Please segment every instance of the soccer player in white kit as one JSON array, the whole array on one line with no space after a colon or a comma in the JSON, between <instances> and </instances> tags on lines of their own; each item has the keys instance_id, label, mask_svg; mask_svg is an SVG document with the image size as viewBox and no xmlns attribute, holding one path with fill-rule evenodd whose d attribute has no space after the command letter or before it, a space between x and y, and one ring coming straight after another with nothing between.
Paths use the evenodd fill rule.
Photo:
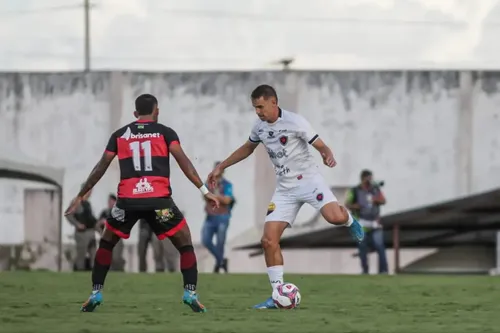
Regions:
<instances>
[{"instance_id":1,"label":"soccer player in white kit","mask_svg":"<svg viewBox=\"0 0 500 333\"><path fill-rule=\"evenodd\" d=\"M263 143L274 166L277 179L277 186L267 212L262 240L269 279L273 289L283 283L283 259L279 243L285 229L292 226L299 210L304 203L309 204L320 211L325 220L331 224L348 226L351 234L356 241L361 242L364 237L363 228L351 215L346 208L340 205L319 171L308 145L311 145L321 154L324 164L330 167L335 167L336 163L331 150L319 137L305 118L300 115L281 109L278 105L278 98L275 89L268 85L260 85L251 94L252 103L259 118L254 125L248 141L235 151L212 171L208 178L210 186L215 186L217 177L228 167L241 161L250 156L259 144ZM272 309L276 307L271 297L263 302L253 307L259 309Z\"/></svg>"}]
</instances>

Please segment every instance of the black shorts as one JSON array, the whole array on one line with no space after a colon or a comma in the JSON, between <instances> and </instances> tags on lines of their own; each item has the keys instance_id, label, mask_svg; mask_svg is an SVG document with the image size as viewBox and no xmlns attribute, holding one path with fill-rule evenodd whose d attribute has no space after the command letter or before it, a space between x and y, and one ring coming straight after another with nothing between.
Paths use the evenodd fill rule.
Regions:
<instances>
[{"instance_id":1,"label":"black shorts","mask_svg":"<svg viewBox=\"0 0 500 333\"><path fill-rule=\"evenodd\" d=\"M133 226L141 219L145 220L159 239L161 240L174 235L186 225L186 221L183 215L173 201L172 199L168 205L169 206L162 209L152 210L128 210L125 206L123 209L116 206L116 205L112 208L110 216L106 222L106 228L110 230L120 237L126 239L128 239Z\"/></svg>"}]
</instances>

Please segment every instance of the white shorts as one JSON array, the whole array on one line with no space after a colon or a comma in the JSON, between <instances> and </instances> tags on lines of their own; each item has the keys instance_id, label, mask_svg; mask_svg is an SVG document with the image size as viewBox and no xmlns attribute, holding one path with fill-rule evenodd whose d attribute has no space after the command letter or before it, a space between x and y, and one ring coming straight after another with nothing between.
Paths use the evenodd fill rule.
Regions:
<instances>
[{"instance_id":1,"label":"white shorts","mask_svg":"<svg viewBox=\"0 0 500 333\"><path fill-rule=\"evenodd\" d=\"M324 179L320 174L308 179L297 180L301 185L291 189L283 189L278 187L275 192L268 207L267 215L265 219L266 222L273 221L281 221L288 222L291 227L300 209L305 202L318 210L319 210L325 205L331 202L337 202L337 199Z\"/></svg>"}]
</instances>

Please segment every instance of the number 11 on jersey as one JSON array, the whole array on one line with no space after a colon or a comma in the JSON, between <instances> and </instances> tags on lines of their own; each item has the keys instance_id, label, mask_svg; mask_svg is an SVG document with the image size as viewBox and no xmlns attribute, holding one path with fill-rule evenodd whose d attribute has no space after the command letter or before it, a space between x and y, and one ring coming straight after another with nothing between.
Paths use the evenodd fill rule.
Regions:
<instances>
[{"instance_id":1,"label":"number 11 on jersey","mask_svg":"<svg viewBox=\"0 0 500 333\"><path fill-rule=\"evenodd\" d=\"M132 157L135 171L141 171L141 148L144 152L144 171L153 171L152 164L152 155L151 142L150 140L142 142L137 141L129 143L129 146L132 152Z\"/></svg>"}]
</instances>

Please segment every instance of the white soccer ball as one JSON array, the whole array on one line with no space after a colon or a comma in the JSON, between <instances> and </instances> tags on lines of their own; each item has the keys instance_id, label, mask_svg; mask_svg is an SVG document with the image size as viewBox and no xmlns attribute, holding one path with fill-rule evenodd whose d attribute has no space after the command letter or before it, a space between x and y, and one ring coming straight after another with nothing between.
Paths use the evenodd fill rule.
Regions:
<instances>
[{"instance_id":1,"label":"white soccer ball","mask_svg":"<svg viewBox=\"0 0 500 333\"><path fill-rule=\"evenodd\" d=\"M287 309L291 309L295 308L300 305L301 300L301 296L299 288L295 285L291 283L283 283L275 288L272 294L272 298L274 302L278 308Z\"/></svg>"}]
</instances>

